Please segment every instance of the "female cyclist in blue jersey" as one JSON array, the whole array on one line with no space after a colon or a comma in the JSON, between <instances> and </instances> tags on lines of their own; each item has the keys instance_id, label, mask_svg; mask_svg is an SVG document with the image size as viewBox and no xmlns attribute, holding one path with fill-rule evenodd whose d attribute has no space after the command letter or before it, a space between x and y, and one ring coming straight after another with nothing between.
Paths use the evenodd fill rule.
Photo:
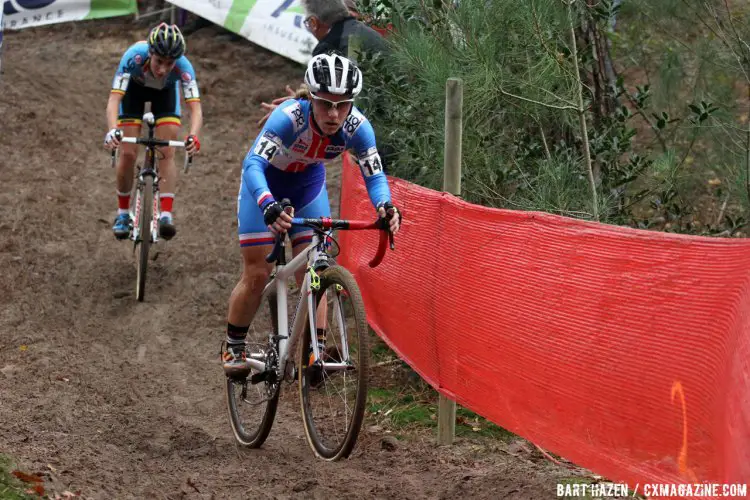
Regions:
<instances>
[{"instance_id":1,"label":"female cyclist in blue jersey","mask_svg":"<svg viewBox=\"0 0 750 500\"><path fill-rule=\"evenodd\" d=\"M134 175L133 169L137 156L137 144L121 143L114 132L122 128L122 135L131 137L139 136L146 102L151 102L151 111L154 115L157 139L176 140L181 125L180 98L180 83L187 104L190 110L191 122L190 131L185 140L187 153L193 156L200 148L198 137L202 123L202 112L198 87L193 67L184 54L186 46L184 38L178 27L162 23L151 30L147 40L135 43L123 55L115 76L107 108L107 119L109 131L105 138L105 147L109 149L121 148L117 169L118 214L114 222L113 231L118 240L129 237L131 226L129 207ZM165 147L160 149L163 156L160 160L160 194L161 212L159 216L159 232L164 239L172 239L176 231L173 221L172 209L177 179L177 170L174 163L174 148Z\"/></svg>"},{"instance_id":2,"label":"female cyclist in blue jersey","mask_svg":"<svg viewBox=\"0 0 750 500\"><path fill-rule=\"evenodd\" d=\"M242 277L232 292L229 303L227 334L227 348L223 354L223 367L228 376L243 376L250 372L245 357L245 339L251 322L259 305L262 291L272 267L264 261L277 232L289 232L295 256L311 241L313 231L291 226L291 218L278 201L288 197L295 210L294 216L306 218L330 217L330 207L325 182L326 178L325 163L350 150L354 153L365 182L370 199L379 216L390 219L390 231L397 233L400 223L400 215L392 203L387 177L383 172L372 126L364 115L352 104L362 87L362 74L353 62L337 53L314 56L308 64L304 79L310 98L289 99L277 107L270 116L244 159L238 201L238 232L243 261ZM320 339L326 332L317 332ZM301 272L296 281L301 283Z\"/></svg>"}]
</instances>

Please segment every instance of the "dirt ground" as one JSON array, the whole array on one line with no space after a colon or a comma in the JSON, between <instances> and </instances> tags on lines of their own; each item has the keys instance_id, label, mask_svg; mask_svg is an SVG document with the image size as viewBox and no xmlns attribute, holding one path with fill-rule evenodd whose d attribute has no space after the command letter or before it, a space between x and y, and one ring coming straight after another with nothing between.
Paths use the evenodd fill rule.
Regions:
<instances>
[{"instance_id":1,"label":"dirt ground","mask_svg":"<svg viewBox=\"0 0 750 500\"><path fill-rule=\"evenodd\" d=\"M240 269L235 217L240 165L261 113L258 102L278 96L286 84L301 80L301 67L245 41L231 41L216 28L205 28L188 37L189 52L202 90L205 119L201 153L189 175L181 175L175 205L178 237L157 245L158 256L149 269L146 302L138 303L134 296L135 267L131 244L115 240L110 229L116 206L114 172L101 145L106 132L105 109L110 82L122 52L130 43L143 38L148 29L125 18L68 24L6 33L0 89L0 451L15 458L24 470L45 475L49 492L78 491L86 498L427 498L555 498L558 478L572 474L522 445L461 440L453 447L437 448L429 437L414 435L392 450L381 447L382 430L364 431L351 459L333 464L316 460L304 439L296 391L285 390L272 434L261 451L236 448L226 414L218 352L225 329L227 301ZM331 195L336 195L337 174L330 172Z\"/></svg>"}]
</instances>

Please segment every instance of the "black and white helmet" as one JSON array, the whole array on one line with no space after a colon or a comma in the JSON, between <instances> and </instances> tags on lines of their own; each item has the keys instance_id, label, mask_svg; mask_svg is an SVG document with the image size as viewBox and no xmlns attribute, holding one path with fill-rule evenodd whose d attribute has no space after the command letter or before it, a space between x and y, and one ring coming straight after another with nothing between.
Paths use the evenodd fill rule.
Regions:
<instances>
[{"instance_id":1,"label":"black and white helmet","mask_svg":"<svg viewBox=\"0 0 750 500\"><path fill-rule=\"evenodd\" d=\"M355 96L362 90L362 73L354 62L336 53L320 54L312 58L308 64L304 80L308 88L312 93L323 92L340 95L348 95Z\"/></svg>"}]
</instances>

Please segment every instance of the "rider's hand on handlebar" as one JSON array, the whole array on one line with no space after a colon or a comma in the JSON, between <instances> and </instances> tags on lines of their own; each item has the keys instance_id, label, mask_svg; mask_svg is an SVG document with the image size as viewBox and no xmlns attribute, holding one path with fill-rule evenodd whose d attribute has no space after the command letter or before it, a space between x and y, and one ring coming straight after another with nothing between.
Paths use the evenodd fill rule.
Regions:
<instances>
[{"instance_id":1,"label":"rider's hand on handlebar","mask_svg":"<svg viewBox=\"0 0 750 500\"><path fill-rule=\"evenodd\" d=\"M191 134L185 138L185 149L188 155L192 156L200 151L200 142L197 135Z\"/></svg>"},{"instance_id":2,"label":"rider's hand on handlebar","mask_svg":"<svg viewBox=\"0 0 750 500\"><path fill-rule=\"evenodd\" d=\"M402 216L399 210L390 202L383 202L378 208L378 215L382 218L386 218L389 222L390 232L395 235L399 230L401 222Z\"/></svg>"},{"instance_id":3,"label":"rider's hand on handlebar","mask_svg":"<svg viewBox=\"0 0 750 500\"><path fill-rule=\"evenodd\" d=\"M121 138L121 132L119 129L113 128L106 134L104 142L104 147L109 150L115 150L120 144L120 139L118 138L118 134Z\"/></svg>"},{"instance_id":4,"label":"rider's hand on handlebar","mask_svg":"<svg viewBox=\"0 0 750 500\"><path fill-rule=\"evenodd\" d=\"M293 210L291 206L285 210L279 202L275 201L266 206L266 207L263 211L264 220L271 232L275 235L281 232L287 232L291 227Z\"/></svg>"}]
</instances>

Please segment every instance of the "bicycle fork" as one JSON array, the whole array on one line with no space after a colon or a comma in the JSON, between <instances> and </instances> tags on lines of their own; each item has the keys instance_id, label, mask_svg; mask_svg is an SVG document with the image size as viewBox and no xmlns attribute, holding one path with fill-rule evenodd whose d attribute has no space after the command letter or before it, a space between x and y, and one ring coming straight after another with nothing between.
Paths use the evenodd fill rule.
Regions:
<instances>
[{"instance_id":1,"label":"bicycle fork","mask_svg":"<svg viewBox=\"0 0 750 500\"><path fill-rule=\"evenodd\" d=\"M145 188L145 184L142 173L138 178L136 188L135 211L131 216L133 226L131 239L135 242L142 241L142 236L140 232L141 207L143 195L143 191ZM158 228L159 206L159 195L158 182L155 174L153 177L154 181L152 186L153 192L153 202L151 224L149 225L150 231L150 242L155 243L158 241Z\"/></svg>"}]
</instances>

